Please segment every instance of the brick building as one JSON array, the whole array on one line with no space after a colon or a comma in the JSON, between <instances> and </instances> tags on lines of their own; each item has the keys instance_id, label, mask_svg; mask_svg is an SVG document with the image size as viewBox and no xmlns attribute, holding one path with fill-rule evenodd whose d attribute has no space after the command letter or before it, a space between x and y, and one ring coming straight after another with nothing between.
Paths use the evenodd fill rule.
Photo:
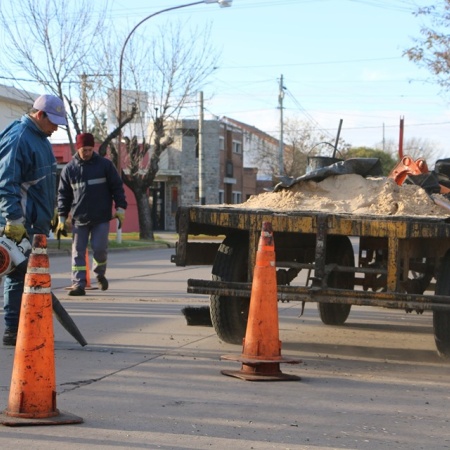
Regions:
<instances>
[{"instance_id":1,"label":"brick building","mask_svg":"<svg viewBox=\"0 0 450 450\"><path fill-rule=\"evenodd\" d=\"M224 204L241 203L256 192L256 168L244 168L244 158L243 135L240 129L219 120L205 120L203 124L204 180L204 192L205 204ZM175 230L175 214L178 206L200 204L199 189L199 157L198 120L181 120L171 124L171 133L174 137L174 141L170 149L166 150L161 157L159 169L156 180L161 190L159 197L153 200L161 202L163 198L165 214L165 230Z\"/></svg>"}]
</instances>

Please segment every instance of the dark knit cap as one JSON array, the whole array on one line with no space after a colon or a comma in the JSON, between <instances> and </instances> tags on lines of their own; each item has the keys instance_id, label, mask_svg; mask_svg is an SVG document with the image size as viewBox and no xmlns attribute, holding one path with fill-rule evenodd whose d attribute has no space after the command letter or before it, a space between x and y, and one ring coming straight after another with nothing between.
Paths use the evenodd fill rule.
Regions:
<instances>
[{"instance_id":1,"label":"dark knit cap","mask_svg":"<svg viewBox=\"0 0 450 450\"><path fill-rule=\"evenodd\" d=\"M92 134L88 133L82 133L76 136L76 148L77 150L83 147L94 147L95 145L94 137Z\"/></svg>"}]
</instances>

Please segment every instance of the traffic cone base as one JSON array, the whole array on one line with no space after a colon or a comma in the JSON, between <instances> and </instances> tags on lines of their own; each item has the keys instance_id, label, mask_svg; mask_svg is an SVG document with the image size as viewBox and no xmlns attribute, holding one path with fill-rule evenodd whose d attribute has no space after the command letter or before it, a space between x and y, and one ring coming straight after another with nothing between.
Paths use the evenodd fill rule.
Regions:
<instances>
[{"instance_id":1,"label":"traffic cone base","mask_svg":"<svg viewBox=\"0 0 450 450\"><path fill-rule=\"evenodd\" d=\"M280 371L279 363L300 364L300 360L282 358L281 353L281 343L279 339L278 308L276 273L275 253L273 239L272 226L270 222L264 222L256 255L246 333L243 342L243 350L241 356L225 355L220 359L240 361L242 366L240 371L221 371L222 374L250 381L292 381L302 379L297 376L284 374Z\"/></svg>"},{"instance_id":2,"label":"traffic cone base","mask_svg":"<svg viewBox=\"0 0 450 450\"><path fill-rule=\"evenodd\" d=\"M220 372L224 375L232 377L241 379L245 381L297 381L301 380L301 377L293 375L282 373L279 369L279 364L277 372L268 373L255 371L252 373L248 370L231 371L223 370ZM247 370L250 366L246 365Z\"/></svg>"},{"instance_id":3,"label":"traffic cone base","mask_svg":"<svg viewBox=\"0 0 450 450\"><path fill-rule=\"evenodd\" d=\"M56 384L54 354L54 341L52 307L51 281L48 260L46 235L38 234L33 237L32 251L28 261L21 304L17 340L15 348L11 384L9 391L8 407L4 410L0 418L0 423L11 426L30 425L41 425L81 423L82 419L59 411L56 406Z\"/></svg>"},{"instance_id":4,"label":"traffic cone base","mask_svg":"<svg viewBox=\"0 0 450 450\"><path fill-rule=\"evenodd\" d=\"M302 379L299 376L282 373L280 369L280 363L297 364L301 363L301 360L279 357L278 362L274 362L274 360L252 360L241 357L243 356L229 355L224 355L220 358L224 360L229 360L242 362L241 370L235 371L222 370L221 374L249 381L297 381Z\"/></svg>"},{"instance_id":5,"label":"traffic cone base","mask_svg":"<svg viewBox=\"0 0 450 450\"><path fill-rule=\"evenodd\" d=\"M20 417L10 416L8 412L4 411L0 416L0 424L11 427L20 426L52 425L56 425L75 424L83 423L83 419L79 417L69 413L61 411L57 409L57 415L52 417L42 418L38 418Z\"/></svg>"}]
</instances>

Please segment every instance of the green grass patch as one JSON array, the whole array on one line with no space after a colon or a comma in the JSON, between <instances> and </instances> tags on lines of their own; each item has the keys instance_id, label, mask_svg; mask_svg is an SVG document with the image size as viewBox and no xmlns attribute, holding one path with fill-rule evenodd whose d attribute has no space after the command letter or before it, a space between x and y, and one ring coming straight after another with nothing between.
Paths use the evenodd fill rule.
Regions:
<instances>
[{"instance_id":1,"label":"green grass patch","mask_svg":"<svg viewBox=\"0 0 450 450\"><path fill-rule=\"evenodd\" d=\"M122 233L122 242L120 243L116 242L116 233L110 233L109 238L109 249L128 249L151 248L162 244L167 245L169 242L162 240L155 236L155 241L145 240L139 240L139 233ZM55 239L49 239L47 242L47 247L54 250L58 249L71 251L72 240L71 236L62 238L59 242Z\"/></svg>"},{"instance_id":2,"label":"green grass patch","mask_svg":"<svg viewBox=\"0 0 450 450\"><path fill-rule=\"evenodd\" d=\"M161 244L166 245L173 244L173 240L172 242L164 240L164 235L158 235L157 231L154 234L154 241L139 239L139 232L132 233L122 233L122 242L117 244L116 237L116 233L109 233L109 249L134 249L145 248L160 247ZM68 237L62 237L59 243L57 239L50 239L46 242L49 249L71 251L72 238L70 232ZM191 235L189 236L189 241L200 241L204 240L211 241L223 241L224 236ZM173 233L176 239L179 236L175 233Z\"/></svg>"}]
</instances>

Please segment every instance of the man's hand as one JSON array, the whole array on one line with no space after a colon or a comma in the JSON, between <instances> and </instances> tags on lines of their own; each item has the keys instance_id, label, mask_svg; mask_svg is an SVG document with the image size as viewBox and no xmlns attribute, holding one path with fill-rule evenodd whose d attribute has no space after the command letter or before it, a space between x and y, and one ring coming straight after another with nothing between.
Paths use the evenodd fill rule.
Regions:
<instances>
[{"instance_id":1,"label":"man's hand","mask_svg":"<svg viewBox=\"0 0 450 450\"><path fill-rule=\"evenodd\" d=\"M24 225L24 218L15 220L7 221L4 231L5 236L19 244L24 237L28 237L26 229Z\"/></svg>"},{"instance_id":2,"label":"man's hand","mask_svg":"<svg viewBox=\"0 0 450 450\"><path fill-rule=\"evenodd\" d=\"M120 229L122 226L123 222L125 218L125 210L122 208L117 208L116 212L114 216L115 219L116 217L119 221L119 225L118 228Z\"/></svg>"},{"instance_id":3,"label":"man's hand","mask_svg":"<svg viewBox=\"0 0 450 450\"><path fill-rule=\"evenodd\" d=\"M58 224L56 228L56 234L58 241L61 237L61 235L63 236L67 236L66 222L66 218L62 216L61 215L58 219Z\"/></svg>"},{"instance_id":4,"label":"man's hand","mask_svg":"<svg viewBox=\"0 0 450 450\"><path fill-rule=\"evenodd\" d=\"M58 223L58 210L59 209L55 208L53 217L51 221L51 231L54 233L56 233L56 231Z\"/></svg>"}]
</instances>

